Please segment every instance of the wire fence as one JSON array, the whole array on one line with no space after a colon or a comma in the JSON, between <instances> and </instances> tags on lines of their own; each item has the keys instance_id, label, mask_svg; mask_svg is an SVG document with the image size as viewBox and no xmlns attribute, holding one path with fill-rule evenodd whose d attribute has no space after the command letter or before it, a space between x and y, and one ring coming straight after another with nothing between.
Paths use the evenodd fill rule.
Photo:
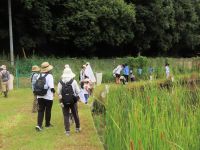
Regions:
<instances>
[{"instance_id":1,"label":"wire fence","mask_svg":"<svg viewBox=\"0 0 200 150\"><path fill-rule=\"evenodd\" d=\"M117 64L121 64L125 62L126 62L126 58L112 59L104 59L106 60L98 59L90 59L56 58L50 58L46 59L37 58L33 59L17 59L14 67L9 66L9 64L5 61L4 60L4 64L8 64L11 73L13 73L15 77L14 83L17 88L31 88L31 67L34 65L40 65L42 62L47 61L54 66L53 72L55 83L57 83L60 79L65 64L69 64L73 71L76 75L76 77L75 77L78 82L79 78L79 74L82 64L89 61L90 62L94 72L101 72L103 73L103 77L102 82L105 83L114 82L114 79L112 75L112 71ZM199 73L200 71L200 58L182 59L175 59L173 58L168 60L168 61L170 65L170 71L174 76L178 75L189 74L193 72L195 72ZM148 61L151 62L151 66L153 67L153 78L157 79L160 78L165 78L165 71L164 64L165 60L161 58L155 59L153 58ZM133 72L136 77L136 80L149 80L149 64L147 64L147 65L143 67L142 75L138 75L138 68L133 68L130 66L131 69L133 69ZM3 61L0 62L3 63Z\"/></svg>"}]
</instances>

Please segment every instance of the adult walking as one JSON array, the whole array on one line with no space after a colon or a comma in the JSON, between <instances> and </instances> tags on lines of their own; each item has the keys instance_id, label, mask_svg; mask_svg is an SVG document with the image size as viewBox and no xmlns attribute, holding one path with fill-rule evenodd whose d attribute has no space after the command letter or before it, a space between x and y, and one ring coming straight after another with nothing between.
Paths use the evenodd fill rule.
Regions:
<instances>
[{"instance_id":1,"label":"adult walking","mask_svg":"<svg viewBox=\"0 0 200 150\"><path fill-rule=\"evenodd\" d=\"M51 75L51 71L53 68L54 67L47 62L43 62L41 65L41 68L40 75L38 75L37 80L35 86L34 92L36 93L39 106L37 122L36 130L38 131L42 131L42 126L44 115L45 112L45 127L52 127L54 126L50 123L51 119L51 111L53 103L53 99L55 91L54 86L54 81L52 73ZM40 88L42 84L44 85L42 90L40 90ZM42 94L37 94L40 93Z\"/></svg>"},{"instance_id":2,"label":"adult walking","mask_svg":"<svg viewBox=\"0 0 200 150\"><path fill-rule=\"evenodd\" d=\"M113 71L113 76L114 74L116 84L120 84L120 76L121 72L123 69L123 65L118 65Z\"/></svg>"},{"instance_id":3,"label":"adult walking","mask_svg":"<svg viewBox=\"0 0 200 150\"><path fill-rule=\"evenodd\" d=\"M35 85L37 78L39 74L40 68L36 65L32 66L31 83L32 85L33 97L34 97L33 102L32 113L36 113L38 110L38 105L37 96L34 92Z\"/></svg>"},{"instance_id":4,"label":"adult walking","mask_svg":"<svg viewBox=\"0 0 200 150\"><path fill-rule=\"evenodd\" d=\"M61 81L58 84L58 91L59 101L62 108L64 120L64 124L67 137L68 136L70 135L70 124L69 120L70 114L70 109L72 113L75 121L76 127L75 131L78 132L80 132L80 122L78 112L77 99L78 101L78 95L80 92L80 90L77 81L74 79L75 75L70 68L65 68L61 77Z\"/></svg>"},{"instance_id":5,"label":"adult walking","mask_svg":"<svg viewBox=\"0 0 200 150\"><path fill-rule=\"evenodd\" d=\"M7 72L7 69L5 65L2 65L1 68L0 75L1 81L1 85L2 91L4 95L5 98L7 98L8 94L8 89L9 91L8 86L8 82L10 78L10 74L8 70Z\"/></svg>"}]
</instances>

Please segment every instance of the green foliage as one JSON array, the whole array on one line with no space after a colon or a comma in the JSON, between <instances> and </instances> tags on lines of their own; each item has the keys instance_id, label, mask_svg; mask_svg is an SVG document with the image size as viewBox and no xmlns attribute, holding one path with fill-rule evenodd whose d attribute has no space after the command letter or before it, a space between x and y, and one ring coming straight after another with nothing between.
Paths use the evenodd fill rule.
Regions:
<instances>
[{"instance_id":1,"label":"green foliage","mask_svg":"<svg viewBox=\"0 0 200 150\"><path fill-rule=\"evenodd\" d=\"M199 53L200 41L200 2L197 0L193 1L189 0L150 0L148 1L134 0L69 0L18 0L12 1L13 23L14 38L16 51L20 51L21 47L32 50L36 49L40 52L44 51L44 47L46 52L54 46L54 52L61 51L66 54L74 53L78 52L82 54L87 54L91 56L96 53L99 53L102 47L106 49L104 55L115 52L118 56L122 54L126 55L140 53L143 55L157 55L170 54L175 55L177 54L190 56ZM9 39L7 19L7 1L0 1L0 8L2 21L0 23L0 47L8 47L6 43ZM77 51L73 52L75 48ZM113 49L112 52L108 50Z\"/></svg>"},{"instance_id":2,"label":"green foliage","mask_svg":"<svg viewBox=\"0 0 200 150\"><path fill-rule=\"evenodd\" d=\"M108 95L105 101L106 111L105 119L106 121L106 127L103 133L106 148L110 150L114 150L129 149L131 142L134 149L161 149L165 150L172 149L198 149L199 145L199 137L198 133L199 129L200 105L200 94L199 85L186 84L186 86L178 83L171 87L161 89L157 87L153 82L148 85L144 84L141 88L135 85L133 89L129 87L125 86L112 86Z\"/></svg>"},{"instance_id":3,"label":"green foliage","mask_svg":"<svg viewBox=\"0 0 200 150\"><path fill-rule=\"evenodd\" d=\"M148 63L148 58L143 56L139 56L137 57L127 57L127 64L129 64L131 68L140 68L138 67L144 68L142 67L147 67Z\"/></svg>"},{"instance_id":4,"label":"green foliage","mask_svg":"<svg viewBox=\"0 0 200 150\"><path fill-rule=\"evenodd\" d=\"M73 42L76 47L81 48L93 47L97 44L103 42L116 46L129 41L133 39L134 35L132 28L133 24L135 21L135 15L134 6L126 4L123 0L118 0L114 1L106 0L105 1L99 0L82 0L78 1L74 1L60 2L61 7L62 7L65 14L60 14L59 19L58 17L55 25L57 31L55 37L56 38L64 40L69 40Z\"/></svg>"}]
</instances>

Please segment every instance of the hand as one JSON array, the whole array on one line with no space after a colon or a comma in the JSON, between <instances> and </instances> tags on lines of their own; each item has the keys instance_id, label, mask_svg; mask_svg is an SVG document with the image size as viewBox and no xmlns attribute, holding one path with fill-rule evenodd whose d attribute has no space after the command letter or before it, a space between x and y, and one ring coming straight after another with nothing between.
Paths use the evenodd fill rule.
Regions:
<instances>
[{"instance_id":1,"label":"hand","mask_svg":"<svg viewBox=\"0 0 200 150\"><path fill-rule=\"evenodd\" d=\"M64 104L62 103L60 103L61 108L64 108Z\"/></svg>"},{"instance_id":2,"label":"hand","mask_svg":"<svg viewBox=\"0 0 200 150\"><path fill-rule=\"evenodd\" d=\"M62 95L58 95L60 100L61 98L62 100Z\"/></svg>"}]
</instances>

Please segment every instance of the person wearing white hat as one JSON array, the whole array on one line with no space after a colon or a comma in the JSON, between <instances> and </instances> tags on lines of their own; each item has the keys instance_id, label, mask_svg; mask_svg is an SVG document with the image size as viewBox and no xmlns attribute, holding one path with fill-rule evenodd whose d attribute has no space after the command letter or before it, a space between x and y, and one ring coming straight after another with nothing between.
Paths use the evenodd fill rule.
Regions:
<instances>
[{"instance_id":1,"label":"person wearing white hat","mask_svg":"<svg viewBox=\"0 0 200 150\"><path fill-rule=\"evenodd\" d=\"M32 113L36 113L38 110L38 105L37 96L34 92L34 89L37 78L39 74L40 69L37 65L33 65L35 66L32 66L32 70L31 79L32 89L34 98L33 102Z\"/></svg>"},{"instance_id":2,"label":"person wearing white hat","mask_svg":"<svg viewBox=\"0 0 200 150\"><path fill-rule=\"evenodd\" d=\"M77 102L78 100L78 94L80 93L80 89L76 80L74 79L75 75L70 68L65 68L61 77L61 81L58 83L58 87L57 92L58 90L59 101L62 108L64 120L65 132L68 137L70 133L70 124L69 120L70 114L70 109L72 113L75 121L76 127L76 132L80 132L80 122L78 112Z\"/></svg>"},{"instance_id":3,"label":"person wearing white hat","mask_svg":"<svg viewBox=\"0 0 200 150\"><path fill-rule=\"evenodd\" d=\"M4 94L5 99L8 95L8 89L9 91L8 86L8 82L10 78L10 74L8 70L7 72L7 69L5 65L3 65L2 64L0 73L1 83L2 91Z\"/></svg>"},{"instance_id":4,"label":"person wearing white hat","mask_svg":"<svg viewBox=\"0 0 200 150\"><path fill-rule=\"evenodd\" d=\"M52 73L51 75L51 71L53 68L54 67L47 62L43 62L41 65L40 70L40 75L38 75L37 80L42 76L43 77L45 77L46 81L44 87L47 91L47 93L43 96L41 96L37 95L37 98L39 106L37 122L37 126L35 127L37 131L42 131L42 126L44 115L45 112L45 127L52 127L54 126L50 123L51 119L51 111L53 103L53 99L55 91L54 86L54 81ZM37 84L37 81L36 82Z\"/></svg>"}]
</instances>

